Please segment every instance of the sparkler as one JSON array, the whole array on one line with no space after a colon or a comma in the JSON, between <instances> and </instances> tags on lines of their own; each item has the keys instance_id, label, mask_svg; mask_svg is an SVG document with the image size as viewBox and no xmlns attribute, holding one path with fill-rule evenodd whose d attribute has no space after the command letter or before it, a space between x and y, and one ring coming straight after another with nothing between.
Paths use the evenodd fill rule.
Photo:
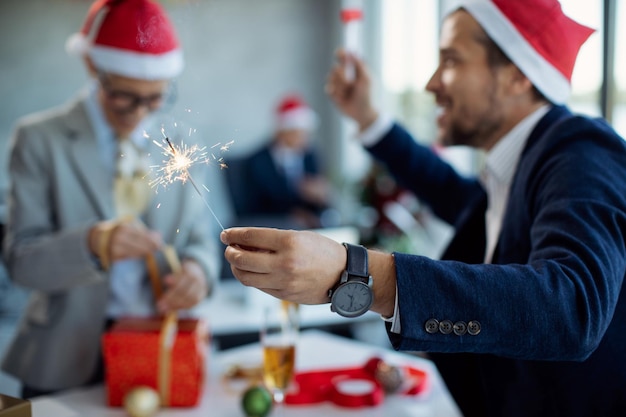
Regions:
<instances>
[{"instance_id":1,"label":"sparkler","mask_svg":"<svg viewBox=\"0 0 626 417\"><path fill-rule=\"evenodd\" d=\"M163 155L167 157L156 171L156 176L154 180L150 181L150 187L164 187L176 181L180 181L183 183L189 181L222 230L224 230L223 226L204 195L199 188L189 172L189 168L195 164L200 163L209 163L213 161L217 162L221 168L225 168L226 165L221 157L216 157L213 153L209 153L206 148L195 145L188 146L183 141L178 147L173 144L167 136L163 128L161 130L166 144L158 142L155 140L152 141L161 149ZM232 141L222 145L220 142L211 148L220 147L220 151L227 151Z\"/></svg>"}]
</instances>

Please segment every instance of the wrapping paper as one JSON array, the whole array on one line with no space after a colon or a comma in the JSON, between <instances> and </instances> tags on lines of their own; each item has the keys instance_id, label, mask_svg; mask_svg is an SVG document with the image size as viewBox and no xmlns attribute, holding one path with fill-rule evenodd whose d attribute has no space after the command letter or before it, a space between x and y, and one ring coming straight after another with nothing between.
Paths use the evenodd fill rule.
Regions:
<instances>
[{"instance_id":1,"label":"wrapping paper","mask_svg":"<svg viewBox=\"0 0 626 417\"><path fill-rule=\"evenodd\" d=\"M174 327L168 330L173 333L168 335L164 325L167 320L163 317L155 318L133 318L121 319L108 331L103 336L103 349L105 364L105 378L108 406L122 406L125 393L138 386L148 386L160 393L162 406L181 407L189 407L197 405L202 395L205 380L206 358L208 335L206 323L198 319L173 319Z\"/></svg>"}]
</instances>

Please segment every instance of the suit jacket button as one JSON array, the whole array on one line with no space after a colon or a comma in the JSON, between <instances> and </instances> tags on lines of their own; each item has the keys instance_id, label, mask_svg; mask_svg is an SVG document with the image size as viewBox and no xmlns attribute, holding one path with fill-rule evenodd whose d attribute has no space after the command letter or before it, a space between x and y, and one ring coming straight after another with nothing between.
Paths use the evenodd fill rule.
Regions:
<instances>
[{"instance_id":1,"label":"suit jacket button","mask_svg":"<svg viewBox=\"0 0 626 417\"><path fill-rule=\"evenodd\" d=\"M443 334L450 334L453 330L453 323L449 320L444 320L439 323L439 331Z\"/></svg>"},{"instance_id":2,"label":"suit jacket button","mask_svg":"<svg viewBox=\"0 0 626 417\"><path fill-rule=\"evenodd\" d=\"M463 321L456 321L458 322L454 323L453 328L454 334L458 335L459 336L466 334L468 328L467 324Z\"/></svg>"},{"instance_id":3,"label":"suit jacket button","mask_svg":"<svg viewBox=\"0 0 626 417\"><path fill-rule=\"evenodd\" d=\"M468 334L473 335L477 335L480 333L481 329L481 324L477 321L473 320L468 323L468 328L467 330Z\"/></svg>"},{"instance_id":4,"label":"suit jacket button","mask_svg":"<svg viewBox=\"0 0 626 417\"><path fill-rule=\"evenodd\" d=\"M427 333L432 334L437 333L439 329L439 323L437 319L431 318L425 323L425 329Z\"/></svg>"}]
</instances>

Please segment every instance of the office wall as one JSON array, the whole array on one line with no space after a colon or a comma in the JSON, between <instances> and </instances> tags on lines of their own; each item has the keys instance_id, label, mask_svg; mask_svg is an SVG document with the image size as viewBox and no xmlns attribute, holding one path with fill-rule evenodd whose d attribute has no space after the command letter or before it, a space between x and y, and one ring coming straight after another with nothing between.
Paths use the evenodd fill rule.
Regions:
<instances>
[{"instance_id":1,"label":"office wall","mask_svg":"<svg viewBox=\"0 0 626 417\"><path fill-rule=\"evenodd\" d=\"M288 91L299 91L319 113L322 123L317 135L318 142L332 157L334 148L339 146L336 137L341 134L340 121L323 91L324 82L340 37L338 24L339 0L162 0L179 32L185 50L187 67L178 81L178 102L163 120L179 120L195 130L189 141L202 140L209 144L234 140L229 153L236 155L249 152L271 133L273 108L281 95ZM65 53L64 44L68 36L78 29L91 2L87 0L0 0L0 150L0 192L6 188L7 143L14 122L20 116L64 102L85 84L86 74L80 60ZM213 182L206 185L212 190L218 214L227 218L228 207L222 200L223 193L221 173L216 168Z\"/></svg>"}]
</instances>

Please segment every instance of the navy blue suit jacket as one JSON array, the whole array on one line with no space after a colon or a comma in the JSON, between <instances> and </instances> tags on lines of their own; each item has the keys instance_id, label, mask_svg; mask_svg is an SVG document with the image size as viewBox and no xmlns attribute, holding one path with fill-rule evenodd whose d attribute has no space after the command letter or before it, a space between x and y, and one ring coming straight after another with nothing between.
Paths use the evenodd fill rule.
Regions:
<instances>
[{"instance_id":1,"label":"navy blue suit jacket","mask_svg":"<svg viewBox=\"0 0 626 417\"><path fill-rule=\"evenodd\" d=\"M539 123L529 137L517 168L492 264L484 264L486 194L477 179L461 177L430 150L417 144L400 126L395 125L385 138L371 149L372 154L383 161L403 185L411 189L440 217L455 226L456 233L440 262L416 255L395 253L401 334L388 333L394 347L401 350L430 352L465 416L626 416L626 302L623 285L626 268L626 149L624 141L603 121L572 115L565 107L554 107ZM432 319L452 325L455 331L444 326L434 327ZM466 327L471 322L473 336Z\"/></svg>"}]
</instances>

